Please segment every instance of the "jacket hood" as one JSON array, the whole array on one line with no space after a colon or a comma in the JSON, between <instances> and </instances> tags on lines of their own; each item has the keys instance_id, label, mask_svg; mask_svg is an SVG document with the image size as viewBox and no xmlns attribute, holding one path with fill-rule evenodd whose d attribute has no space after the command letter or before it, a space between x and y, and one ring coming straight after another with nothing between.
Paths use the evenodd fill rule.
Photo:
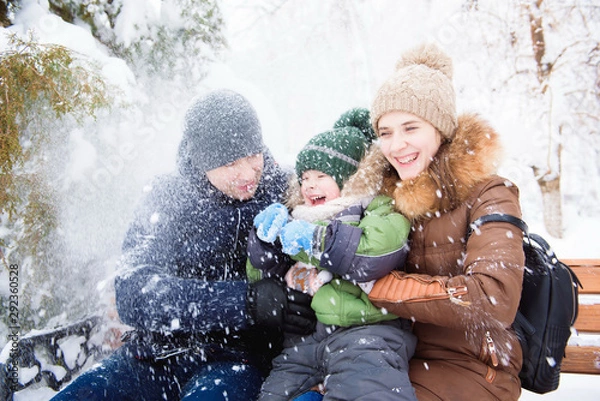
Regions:
<instances>
[{"instance_id":1,"label":"jacket hood","mask_svg":"<svg viewBox=\"0 0 600 401\"><path fill-rule=\"evenodd\" d=\"M397 211L414 220L452 209L450 201L430 168L411 180L402 181L382 153L378 145L374 144L354 175L348 180L342 192L342 197L346 194L372 196L381 193L393 197ZM459 117L455 136L441 156L441 147L436 157L443 157L447 168L453 178L459 201L466 200L472 188L496 172L500 158L501 146L498 134L486 121L474 114L466 114Z\"/></svg>"}]
</instances>

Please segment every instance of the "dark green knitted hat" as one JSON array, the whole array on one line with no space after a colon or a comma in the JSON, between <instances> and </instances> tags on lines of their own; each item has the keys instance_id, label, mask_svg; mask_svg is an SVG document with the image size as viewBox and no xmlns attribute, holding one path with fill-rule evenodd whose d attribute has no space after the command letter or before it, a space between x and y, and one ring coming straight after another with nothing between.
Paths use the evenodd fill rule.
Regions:
<instances>
[{"instance_id":1,"label":"dark green knitted hat","mask_svg":"<svg viewBox=\"0 0 600 401\"><path fill-rule=\"evenodd\" d=\"M353 109L343 114L335 124L333 129L319 134L312 138L299 153L296 159L295 169L299 180L306 170L316 170L327 174L334 178L339 188L342 189L344 181L350 177L357 169L358 165L369 146L374 136L366 136L359 125L370 127L369 111L365 109Z\"/></svg>"}]
</instances>

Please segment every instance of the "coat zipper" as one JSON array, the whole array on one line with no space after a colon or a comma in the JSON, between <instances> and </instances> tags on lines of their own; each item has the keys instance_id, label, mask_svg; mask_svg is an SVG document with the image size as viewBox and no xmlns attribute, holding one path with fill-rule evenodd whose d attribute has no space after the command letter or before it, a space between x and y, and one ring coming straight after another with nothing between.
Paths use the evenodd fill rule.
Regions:
<instances>
[{"instance_id":1,"label":"coat zipper","mask_svg":"<svg viewBox=\"0 0 600 401\"><path fill-rule=\"evenodd\" d=\"M231 263L231 270L234 271L234 259L235 251L237 250L240 230L241 222L241 210L237 207L237 219L236 232L233 244L233 248L231 251L231 259L225 263L223 278L226 282L228 277L230 268L229 263Z\"/></svg>"},{"instance_id":2,"label":"coat zipper","mask_svg":"<svg viewBox=\"0 0 600 401\"><path fill-rule=\"evenodd\" d=\"M486 331L485 335L486 339L486 346L491 358L492 364L494 367L498 367L499 362L494 342L489 331Z\"/></svg>"}]
</instances>

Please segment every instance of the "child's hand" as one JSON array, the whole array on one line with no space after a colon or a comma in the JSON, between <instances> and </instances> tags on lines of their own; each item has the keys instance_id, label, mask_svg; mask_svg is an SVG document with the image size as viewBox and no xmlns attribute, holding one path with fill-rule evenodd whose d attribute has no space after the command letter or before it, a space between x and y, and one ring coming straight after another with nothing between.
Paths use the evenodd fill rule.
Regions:
<instances>
[{"instance_id":1,"label":"child's hand","mask_svg":"<svg viewBox=\"0 0 600 401\"><path fill-rule=\"evenodd\" d=\"M256 229L256 234L260 240L270 243L274 243L281 230L287 222L288 218L288 210L282 203L274 203L269 206L258 214L254 219L254 226Z\"/></svg>"},{"instance_id":2,"label":"child's hand","mask_svg":"<svg viewBox=\"0 0 600 401\"><path fill-rule=\"evenodd\" d=\"M316 293L318 289L331 280L333 276L329 271L325 270L319 271L316 267L299 262L290 268L285 276L286 284L291 288L305 293L312 296Z\"/></svg>"},{"instance_id":3,"label":"child's hand","mask_svg":"<svg viewBox=\"0 0 600 401\"><path fill-rule=\"evenodd\" d=\"M280 238L283 252L289 255L296 255L302 250L310 252L312 249L313 234L315 230L316 225L303 220L294 220L281 229Z\"/></svg>"}]
</instances>

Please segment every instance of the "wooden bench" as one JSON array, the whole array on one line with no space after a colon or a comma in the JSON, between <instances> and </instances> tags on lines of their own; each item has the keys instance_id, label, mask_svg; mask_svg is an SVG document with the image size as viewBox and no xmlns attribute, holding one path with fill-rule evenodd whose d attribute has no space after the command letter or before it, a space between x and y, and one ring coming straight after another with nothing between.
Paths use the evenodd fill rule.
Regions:
<instances>
[{"instance_id":1,"label":"wooden bench","mask_svg":"<svg viewBox=\"0 0 600 401\"><path fill-rule=\"evenodd\" d=\"M574 326L574 330L561 365L561 372L566 373L600 374L600 259L560 259L564 263L569 265L582 283L583 288L579 290L579 305L578 316Z\"/></svg>"},{"instance_id":2,"label":"wooden bench","mask_svg":"<svg viewBox=\"0 0 600 401\"><path fill-rule=\"evenodd\" d=\"M90 356L103 351L96 347L106 341L101 341L95 347L91 341L92 334L98 329L100 318L95 317L76 323L65 328L57 329L48 333L39 333L31 338L27 337L21 338L20 345L22 353L21 363L23 368L36 368L36 374L32 375L28 382L18 384L20 390L36 383L43 382L48 386L56 390L71 379L71 375L78 372ZM562 262L570 266L581 282L583 286L579 291L579 313L561 367L561 373L600 374L600 259L561 259ZM52 365L66 366L63 352L58 352L59 342L55 339L67 334L75 334L83 337L82 350L85 359L81 359L76 365L64 370L64 375L57 379L52 371L45 371L40 363L35 357L35 346L43 345L54 350L46 354ZM0 400L11 400L14 389L9 388L7 381L0 370Z\"/></svg>"}]
</instances>

